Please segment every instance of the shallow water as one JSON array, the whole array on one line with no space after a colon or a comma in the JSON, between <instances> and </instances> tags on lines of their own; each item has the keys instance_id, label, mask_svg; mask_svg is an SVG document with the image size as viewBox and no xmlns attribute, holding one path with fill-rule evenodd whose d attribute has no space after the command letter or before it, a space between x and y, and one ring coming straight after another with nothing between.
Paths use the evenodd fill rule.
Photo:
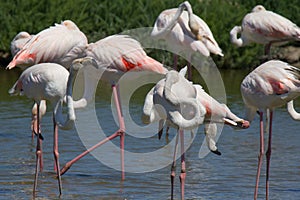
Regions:
<instances>
[{"instance_id":1,"label":"shallow water","mask_svg":"<svg viewBox=\"0 0 300 200\"><path fill-rule=\"evenodd\" d=\"M259 149L258 119L257 115L250 129L237 131L225 126L218 141L218 147L222 154L218 156L211 153L202 159L198 157L200 147L203 140L203 126L198 129L196 136L186 154L186 163L187 173L185 189L186 199L217 199L222 200L253 199L258 153ZM1 112L0 149L1 153L0 160L0 199L30 199L32 195L35 161L35 141L31 140L30 126L32 101L24 97L11 97L6 93L20 74L15 71L7 71L0 69L0 106ZM93 156L89 154L77 163L62 177L63 187L62 199L170 199L170 165L153 171L142 173L126 172L126 179L122 182L120 172L103 164ZM300 136L299 131L300 123L291 120L284 108L278 108L274 114L273 143L270 176L270 199L299 199L300 191L300 173L299 146ZM44 162L44 171L39 175L37 199L59 199L57 182L53 168L52 139L52 124L51 105L42 121ZM239 84L247 72L243 71L221 71L225 85L228 105L236 114L243 116L243 104L239 91ZM62 166L68 161L84 151L85 147L77 131L74 129L69 131L60 130L59 142L60 162ZM96 97L96 114L105 133L111 133L117 130L110 107L110 89L100 89ZM153 151L161 148L168 144L164 136L161 140L157 140L157 134L150 137L138 138L130 134L125 137L125 149L129 152L134 152L139 154ZM138 159L133 162L125 161L125 167L133 171L143 168L151 169L172 157L173 147L168 147L162 155L153 156L151 160ZM143 98L150 87L139 90L131 102L129 108L125 108L136 123L141 124L141 111L143 104ZM113 157L111 152L107 152L103 146L97 150L102 156L111 161L115 166L119 164L119 158ZM175 198L180 199L180 184L178 176L180 172L180 160L178 158L175 183ZM264 199L265 191L265 164L264 162L261 178L259 192L259 199ZM97 143L97 135L91 136L87 134L90 140ZM175 135L173 130L169 136L169 141L173 141ZM118 145L120 139L115 139L112 143ZM190 140L190 134L186 133L186 141ZM95 129L91 128L85 131L92 133Z\"/></svg>"}]
</instances>

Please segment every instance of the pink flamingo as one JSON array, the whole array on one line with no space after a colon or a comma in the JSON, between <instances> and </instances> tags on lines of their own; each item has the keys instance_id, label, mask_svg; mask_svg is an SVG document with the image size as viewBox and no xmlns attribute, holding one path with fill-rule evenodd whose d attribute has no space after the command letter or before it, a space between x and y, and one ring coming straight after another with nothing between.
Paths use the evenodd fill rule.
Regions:
<instances>
[{"instance_id":1,"label":"pink flamingo","mask_svg":"<svg viewBox=\"0 0 300 200\"><path fill-rule=\"evenodd\" d=\"M118 88L116 82L121 75L129 71L152 71L161 74L165 74L167 70L162 64L148 56L147 56L139 42L126 35L113 35L100 40L95 43L91 43L87 49L87 56L91 57L96 60L99 70L105 71L106 74L101 77L111 81L115 105L116 106L119 124L119 129L113 134L76 157L67 163L61 170L61 174L63 174L77 161L87 154L108 141L113 139L119 136L120 138L122 180L125 180L124 163L124 147L125 125L118 93ZM88 103L92 96L92 90L97 87L97 78L94 80L85 78L85 85L84 94L82 98L76 102L76 106L84 107Z\"/></svg>"},{"instance_id":2,"label":"pink flamingo","mask_svg":"<svg viewBox=\"0 0 300 200\"><path fill-rule=\"evenodd\" d=\"M22 67L26 67L31 66L35 64L47 62L57 63L62 65L68 69L74 59L86 56L85 51L88 44L87 37L80 30L75 23L70 20L66 20L60 23L43 30L35 35L31 35L25 32L21 32L17 34L11 43L11 51L14 56L12 60L7 67L7 69L11 69L17 66ZM37 130L37 105L35 104L32 109L32 137ZM40 117L45 114L46 110L46 103L42 100L40 104Z\"/></svg>"},{"instance_id":3,"label":"pink flamingo","mask_svg":"<svg viewBox=\"0 0 300 200\"><path fill-rule=\"evenodd\" d=\"M171 169L171 199L173 199L173 193L177 151L178 139L178 135L181 146L181 173L179 177L181 184L181 199L184 199L184 187L186 175L185 157L184 138L184 130L191 130L199 126L204 123L205 125L206 140L209 148L212 152L218 155L222 154L218 150L216 146L215 138L217 130L216 123L224 123L235 127L244 128L249 128L249 122L240 118L233 114L225 104L221 104L214 99L204 91L200 85L193 84L183 77L187 68L185 68L179 72L173 71L168 72L165 78L158 82L149 92L146 97L143 110L143 122L147 124L152 122L159 121L159 131L161 131L163 124L166 122L177 129L178 133L176 139L173 161Z\"/></svg>"},{"instance_id":4,"label":"pink flamingo","mask_svg":"<svg viewBox=\"0 0 300 200\"><path fill-rule=\"evenodd\" d=\"M244 102L246 106L246 120L252 121L257 111L259 112L260 118L260 148L255 190L254 195L254 199L257 199L260 171L262 164L264 149L264 138L263 117L263 113L269 110L269 133L268 148L266 152L267 163L266 180L266 199L268 199L269 193L269 173L271 152L272 134L272 126L273 110L277 107L279 107L288 103L288 111L293 118L294 119L298 119L293 108L293 104L292 100L300 95L300 70L284 62L276 60L272 60L267 62L266 62L258 67L248 75L246 76L241 85L241 91Z\"/></svg>"},{"instance_id":5,"label":"pink flamingo","mask_svg":"<svg viewBox=\"0 0 300 200\"><path fill-rule=\"evenodd\" d=\"M31 38L19 51L14 57L12 61L8 64L7 69L11 69L17 66L24 67L33 65L38 63L51 62L60 64L67 68L69 68L73 60L85 56L85 50L87 46L88 42L86 36L80 30L75 23L70 20L66 20L61 23L43 30L36 35Z\"/></svg>"},{"instance_id":6,"label":"pink flamingo","mask_svg":"<svg viewBox=\"0 0 300 200\"><path fill-rule=\"evenodd\" d=\"M187 56L190 62L193 51L194 52L198 52L206 57L210 56L210 53L213 53L217 55L223 56L222 51L219 46L214 37L208 25L201 18L194 14L191 6L189 2L185 1L186 2L181 3L178 8L169 9L162 11L156 20L151 34L153 37L166 40L167 44L171 45L172 51L175 51L174 58L174 69L177 69L177 61L179 52L189 52ZM190 64L188 61L188 74L189 80L191 77ZM188 11L184 11L185 8Z\"/></svg>"},{"instance_id":7,"label":"pink flamingo","mask_svg":"<svg viewBox=\"0 0 300 200\"><path fill-rule=\"evenodd\" d=\"M247 45L252 42L265 45L265 55L269 55L271 46L274 43L280 43L288 41L296 40L300 41L300 28L296 24L292 22L288 19L282 16L271 11L266 10L262 5L258 5L253 8L251 13L249 13L244 17L242 22L242 26L235 26L230 32L231 42L239 47ZM241 34L241 38L237 38L237 34Z\"/></svg>"}]
</instances>

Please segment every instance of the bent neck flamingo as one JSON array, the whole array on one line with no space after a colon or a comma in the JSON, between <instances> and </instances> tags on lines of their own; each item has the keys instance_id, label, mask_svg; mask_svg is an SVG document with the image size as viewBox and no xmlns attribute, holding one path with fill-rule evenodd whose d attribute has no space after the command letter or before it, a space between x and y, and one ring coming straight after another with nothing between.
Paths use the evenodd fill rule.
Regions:
<instances>
[{"instance_id":1,"label":"bent neck flamingo","mask_svg":"<svg viewBox=\"0 0 300 200\"><path fill-rule=\"evenodd\" d=\"M270 48L273 43L280 43L295 40L300 41L300 28L294 23L288 19L278 14L271 11L266 10L262 5L258 5L253 8L251 13L249 13L243 18L242 22L242 26L235 26L230 32L230 38L232 43L239 47L247 45L251 43L256 43L265 45L265 55L268 55L270 58ZM240 38L236 38L239 33L241 36Z\"/></svg>"},{"instance_id":2,"label":"bent neck flamingo","mask_svg":"<svg viewBox=\"0 0 300 200\"><path fill-rule=\"evenodd\" d=\"M211 151L219 155L221 153L217 150L215 139L216 131L216 123L225 123L235 127L245 128L249 128L249 122L238 117L231 112L226 105L219 103L205 92L200 85L193 84L187 80L184 76L186 69L184 68L179 73L175 71L168 72L165 78L160 81L150 90L145 99L142 118L144 123L151 123L159 121L159 129L161 129L163 123L167 122L178 130L175 146L173 161L171 169L171 199L173 199L173 193L175 173L177 148L178 142L178 135L180 140L181 150L181 172L180 176L181 188L181 199L184 199L184 186L186 174L184 142L184 130L191 130L199 126L204 123L208 146Z\"/></svg>"},{"instance_id":3,"label":"bent neck flamingo","mask_svg":"<svg viewBox=\"0 0 300 200\"><path fill-rule=\"evenodd\" d=\"M177 61L179 52L188 52L188 76L191 80L191 74L190 63L191 57L193 52L198 52L207 58L212 53L218 55L223 56L222 51L215 39L209 27L204 20L199 17L193 13L192 7L188 1L184 1L186 2L181 3L178 8L168 9L161 12L155 22L151 35L152 37L160 39L164 39L171 48L174 53L174 69L177 69ZM188 11L184 11L185 8Z\"/></svg>"}]
</instances>

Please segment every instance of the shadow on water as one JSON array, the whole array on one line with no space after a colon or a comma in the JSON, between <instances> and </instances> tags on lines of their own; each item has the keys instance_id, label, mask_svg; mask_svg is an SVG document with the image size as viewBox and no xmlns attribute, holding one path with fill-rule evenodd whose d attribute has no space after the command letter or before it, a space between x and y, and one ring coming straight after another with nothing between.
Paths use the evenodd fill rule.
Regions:
<instances>
[{"instance_id":1,"label":"shadow on water","mask_svg":"<svg viewBox=\"0 0 300 200\"><path fill-rule=\"evenodd\" d=\"M258 118L257 116L248 130L235 131L225 126L218 142L219 151L223 152L221 156L210 154L203 159L198 159L198 152L204 138L203 127L199 128L195 139L186 154L187 169L186 192L187 199L218 199L223 200L244 199L253 199L259 140L258 129ZM32 101L24 97L10 97L7 92L20 75L20 70L7 71L0 68L0 108L1 112L0 149L1 153L0 160L0 199L30 199L33 185L35 158L35 141L31 141L30 125ZM63 177L63 199L170 199L170 183L169 179L170 165L155 171L144 173L127 173L125 182L120 181L120 172L103 164L91 155L87 155L70 169ZM300 181L299 144L300 139L299 128L299 123L291 120L284 108L280 108L275 111L274 123L273 152L272 156L270 182L270 199L298 199L300 192ZM43 144L44 156L44 171L39 178L38 187L38 199L57 199L58 189L53 168L52 141L52 128L51 109L49 109L42 121L42 129L45 139ZM228 105L238 115L243 116L243 104L239 90L240 83L247 72L236 70L226 70L221 72L225 85ZM59 141L60 161L62 166L85 149L76 131L76 130L60 131ZM98 117L103 114L107 117L101 122L107 132L116 130L117 126L112 117L109 103L111 90L106 88L100 88L96 97L96 108ZM166 139L157 140L157 134L149 138L137 139L128 135L125 140L125 149L133 152L148 151L162 147L166 144ZM141 124L141 111L143 104L143 99L151 86L139 89L132 99L129 108L131 116L137 124ZM264 198L265 167L263 170L260 185L259 198ZM179 179L175 178L175 198L180 199ZM176 174L180 173L179 159ZM170 135L170 139L174 138L173 130ZM158 158L153 157L153 163L157 162ZM113 142L118 146L118 138ZM135 165L143 165L142 160Z\"/></svg>"}]
</instances>

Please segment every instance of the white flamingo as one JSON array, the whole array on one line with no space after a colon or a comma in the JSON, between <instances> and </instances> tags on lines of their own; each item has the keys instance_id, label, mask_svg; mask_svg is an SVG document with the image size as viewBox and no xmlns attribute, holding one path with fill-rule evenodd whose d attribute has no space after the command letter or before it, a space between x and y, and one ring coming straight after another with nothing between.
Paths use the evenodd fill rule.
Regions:
<instances>
[{"instance_id":1,"label":"white flamingo","mask_svg":"<svg viewBox=\"0 0 300 200\"><path fill-rule=\"evenodd\" d=\"M203 124L205 124L206 137L208 146L211 151L219 155L221 155L216 146L215 138L217 129L216 128L216 123L225 123L234 127L247 128L249 127L249 122L242 119L233 114L226 105L219 103L205 92L200 85L194 84L183 77L187 68L184 68L180 73L173 71L168 72L165 78L159 81L150 91L147 95L145 101L142 118L144 123L151 123L159 120L159 132L165 122L174 127L178 130L176 140L172 167L171 170L171 199L173 199L173 191L175 172L178 138L178 134L181 142L181 172L180 176L181 186L181 199L184 199L184 186L186 174L184 147L184 141L183 130L191 130Z\"/></svg>"},{"instance_id":2,"label":"white flamingo","mask_svg":"<svg viewBox=\"0 0 300 200\"><path fill-rule=\"evenodd\" d=\"M72 100L72 85L78 71L83 67L97 67L97 66L94 60L90 58L82 58L74 61L69 72L61 65L53 63L45 63L37 64L25 70L14 85L9 91L10 95L22 94L34 100L37 106L37 112L38 130L40 121L39 113L40 104L42 101L49 100L53 106L53 113L54 135L53 150L55 162L55 166L57 174L59 187L59 194L62 195L62 190L61 177L59 165L58 138L58 127L64 130L72 129L75 119L75 115L74 108L81 108ZM34 185L33 194L35 197L37 186L38 175L39 171L38 168L42 169L42 165L41 158L42 154L41 141L42 140L40 131L38 131L36 154L36 167ZM62 107L65 100L67 104L67 119L63 119Z\"/></svg>"},{"instance_id":3,"label":"white flamingo","mask_svg":"<svg viewBox=\"0 0 300 200\"><path fill-rule=\"evenodd\" d=\"M189 2L185 1L186 2L181 3L178 8L169 9L162 11L156 20L151 34L154 38L164 39L171 48L174 53L174 69L177 69L177 61L179 52L188 52L188 60L190 61L193 52L198 52L207 57L212 53L218 55L223 56L222 51L215 39L208 25L201 18L194 14L191 6ZM189 69L188 74L189 78L191 78L191 73ZM188 61L188 67L190 69L190 64ZM184 11L185 8L188 11Z\"/></svg>"},{"instance_id":4,"label":"white flamingo","mask_svg":"<svg viewBox=\"0 0 300 200\"><path fill-rule=\"evenodd\" d=\"M263 117L263 113L269 110L269 133L268 148L266 152L267 163L266 174L266 199L268 199L269 193L269 172L271 152L272 134L272 121L274 109L283 105L288 104L288 111L293 119L300 119L293 107L293 100L300 95L300 70L284 62L276 60L271 60L260 65L256 69L246 76L241 85L241 92L246 108L246 120L252 121L257 111L259 112L260 118L260 147L258 165L256 180L256 185L254 195L254 199L257 199L260 170L261 169L264 151L264 138Z\"/></svg>"}]
</instances>

